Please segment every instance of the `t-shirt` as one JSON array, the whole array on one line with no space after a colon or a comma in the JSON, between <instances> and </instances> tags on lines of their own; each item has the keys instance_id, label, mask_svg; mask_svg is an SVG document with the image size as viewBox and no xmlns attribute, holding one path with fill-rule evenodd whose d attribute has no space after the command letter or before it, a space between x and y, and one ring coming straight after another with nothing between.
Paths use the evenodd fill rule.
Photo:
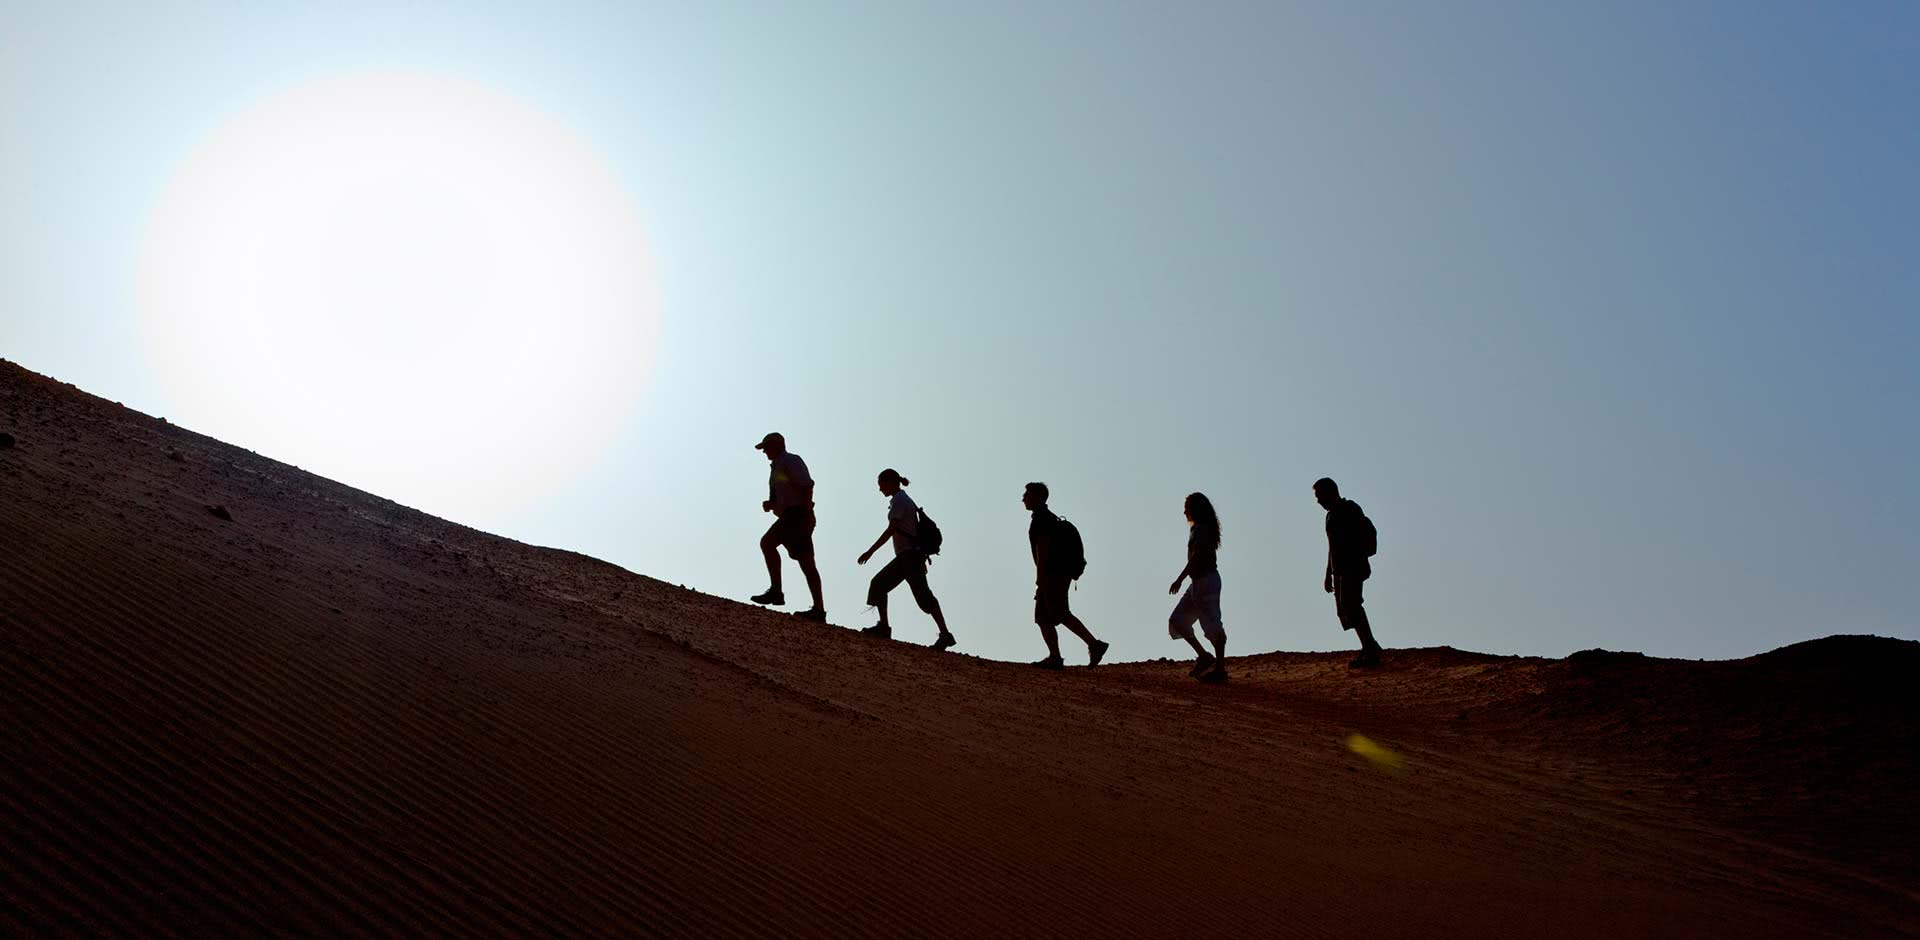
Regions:
<instances>
[{"instance_id":1,"label":"t-shirt","mask_svg":"<svg viewBox=\"0 0 1920 940\"><path fill-rule=\"evenodd\" d=\"M1196 579L1200 577L1217 571L1217 547L1211 534L1205 533L1201 527L1196 526L1191 530L1187 550L1189 576Z\"/></svg>"},{"instance_id":2,"label":"t-shirt","mask_svg":"<svg viewBox=\"0 0 1920 940\"><path fill-rule=\"evenodd\" d=\"M770 499L777 514L783 514L790 509L810 507L812 480L805 463L797 454L786 452L770 462Z\"/></svg>"},{"instance_id":3,"label":"t-shirt","mask_svg":"<svg viewBox=\"0 0 1920 940\"><path fill-rule=\"evenodd\" d=\"M1060 519L1048 509L1043 507L1033 511L1029 531L1030 547L1035 559L1037 576L1045 576L1047 572L1053 529Z\"/></svg>"},{"instance_id":4,"label":"t-shirt","mask_svg":"<svg viewBox=\"0 0 1920 940\"><path fill-rule=\"evenodd\" d=\"M890 528L893 535L893 545L896 555L903 555L916 550L917 522L917 506L902 488L891 497L888 515Z\"/></svg>"},{"instance_id":5,"label":"t-shirt","mask_svg":"<svg viewBox=\"0 0 1920 940\"><path fill-rule=\"evenodd\" d=\"M1370 566L1364 543L1364 513L1355 501L1343 498L1336 507L1326 512L1326 531L1329 544L1331 566L1334 573L1352 575L1364 578L1370 575Z\"/></svg>"}]
</instances>

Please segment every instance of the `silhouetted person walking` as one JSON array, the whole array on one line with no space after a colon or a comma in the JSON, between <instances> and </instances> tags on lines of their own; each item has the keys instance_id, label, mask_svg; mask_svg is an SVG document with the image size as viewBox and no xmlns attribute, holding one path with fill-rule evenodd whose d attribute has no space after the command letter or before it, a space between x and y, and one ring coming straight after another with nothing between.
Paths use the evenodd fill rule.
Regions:
<instances>
[{"instance_id":1,"label":"silhouetted person walking","mask_svg":"<svg viewBox=\"0 0 1920 940\"><path fill-rule=\"evenodd\" d=\"M929 558L920 541L921 530L918 507L905 491L910 481L889 467L879 474L877 484L880 492L889 498L888 524L874 544L857 559L863 566L882 545L891 539L894 547L895 557L875 575L870 584L866 602L878 609L878 623L861 631L864 635L891 638L891 630L888 618L888 593L903 581L907 583L918 606L933 618L940 634L931 645L934 650L944 650L956 644L956 640L948 630L938 601L929 588L926 578Z\"/></svg>"},{"instance_id":2,"label":"silhouetted person walking","mask_svg":"<svg viewBox=\"0 0 1920 940\"><path fill-rule=\"evenodd\" d=\"M1069 587L1085 569L1084 549L1076 529L1046 508L1050 492L1044 483L1033 482L1026 485L1021 501L1032 514L1029 532L1030 547L1036 566L1035 620L1040 629L1048 649L1048 657L1032 665L1056 671L1064 667L1058 643L1057 626L1063 625L1088 645L1089 665L1097 667L1110 645L1097 639L1069 609Z\"/></svg>"},{"instance_id":3,"label":"silhouetted person walking","mask_svg":"<svg viewBox=\"0 0 1920 940\"><path fill-rule=\"evenodd\" d=\"M1224 646L1226 638L1220 606L1221 580L1217 563L1217 553L1221 538L1221 527L1214 507L1206 496L1197 492L1185 497L1184 512L1191 528L1187 548L1187 563L1169 589L1169 594L1180 593L1182 583L1191 578L1191 584L1168 618L1170 637L1185 640L1194 650L1198 659L1189 674L1201 681L1215 683L1227 681L1224 663ZM1193 631L1196 620L1213 647L1211 655L1203 648Z\"/></svg>"},{"instance_id":4,"label":"silhouetted person walking","mask_svg":"<svg viewBox=\"0 0 1920 940\"><path fill-rule=\"evenodd\" d=\"M1334 595L1338 619L1344 629L1355 631L1361 643L1360 655L1349 663L1351 667L1366 668L1381 665L1381 648L1374 638L1363 603L1363 584L1371 573L1369 558L1377 551L1377 534L1373 525L1356 502L1341 497L1336 482L1329 478L1323 478L1312 484L1316 500L1326 511L1326 531L1329 549L1323 588Z\"/></svg>"},{"instance_id":5,"label":"silhouetted person walking","mask_svg":"<svg viewBox=\"0 0 1920 940\"><path fill-rule=\"evenodd\" d=\"M821 582L815 561L812 537L815 526L813 495L814 483L802 458L786 450L783 434L775 432L766 435L755 448L763 451L770 463L769 498L763 502L763 511L773 512L777 518L760 540L770 579L770 587L766 592L751 598L752 602L768 605L784 605L781 563L778 550L783 545L802 570L812 596L813 607L794 616L818 622L825 622Z\"/></svg>"}]
</instances>

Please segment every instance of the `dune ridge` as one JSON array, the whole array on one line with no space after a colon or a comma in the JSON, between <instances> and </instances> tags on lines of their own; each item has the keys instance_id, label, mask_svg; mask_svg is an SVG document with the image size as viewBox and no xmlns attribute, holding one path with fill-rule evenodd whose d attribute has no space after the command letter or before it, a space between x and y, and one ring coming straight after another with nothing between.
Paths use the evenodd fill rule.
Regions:
<instances>
[{"instance_id":1,"label":"dune ridge","mask_svg":"<svg viewBox=\"0 0 1920 940\"><path fill-rule=\"evenodd\" d=\"M440 520L129 410L0 360L0 525L0 668L9 732L0 786L0 933L9 936L1358 936L1910 936L1920 932L1914 676L1920 643L1837 635L1730 662L1676 661L1594 651L1555 661L1437 649L1397 651L1385 671L1352 676L1342 654L1276 653L1242 658L1228 687L1198 687L1176 662L1126 663L1058 674L867 639L666 584L571 552L531 547ZM1404 758L1402 771L1379 770L1344 747L1349 734L1363 733Z\"/></svg>"}]
</instances>

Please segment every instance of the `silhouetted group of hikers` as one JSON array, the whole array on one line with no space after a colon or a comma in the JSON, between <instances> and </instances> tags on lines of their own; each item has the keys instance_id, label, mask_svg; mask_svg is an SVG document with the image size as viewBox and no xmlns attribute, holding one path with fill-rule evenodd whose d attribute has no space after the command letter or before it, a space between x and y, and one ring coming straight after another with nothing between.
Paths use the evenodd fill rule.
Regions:
<instances>
[{"instance_id":1,"label":"silhouetted group of hikers","mask_svg":"<svg viewBox=\"0 0 1920 940\"><path fill-rule=\"evenodd\" d=\"M1053 671L1064 668L1057 629L1063 626L1087 646L1089 666L1098 665L1109 648L1070 609L1069 590L1086 569L1084 547L1077 528L1048 509L1049 489L1043 482L1027 483L1021 501L1031 514L1029 541L1036 577L1034 618L1047 647L1047 657L1032 665ZM889 467L878 474L877 489L888 499L887 526L857 561L864 566L881 547L891 541L895 556L871 579L866 602L878 610L878 622L860 633L890 639L888 595L906 582L917 605L933 619L939 634L930 647L942 651L957 644L926 578L931 556L941 551L941 530L905 492L910 480ZM1222 528L1210 499L1198 492L1186 496L1184 510L1190 526L1185 565L1168 590L1180 597L1168 619L1169 637L1188 642L1197 657L1190 675L1204 682L1225 682L1226 636L1221 608L1221 578L1217 560ZM750 599L762 605L785 605L779 549L784 547L804 574L813 604L795 617L825 623L821 581L814 555L814 483L802 458L788 450L783 436L776 431L756 445L770 462L769 495L762 508L777 517L760 541L770 580L769 590ZM1370 559L1377 551L1377 532L1357 503L1342 497L1334 480L1323 477L1311 486L1316 500L1326 511L1327 558L1322 587L1333 596L1339 623L1359 637L1362 649L1350 666L1363 669L1381 664L1381 652L1364 609L1363 584L1371 574Z\"/></svg>"}]
</instances>

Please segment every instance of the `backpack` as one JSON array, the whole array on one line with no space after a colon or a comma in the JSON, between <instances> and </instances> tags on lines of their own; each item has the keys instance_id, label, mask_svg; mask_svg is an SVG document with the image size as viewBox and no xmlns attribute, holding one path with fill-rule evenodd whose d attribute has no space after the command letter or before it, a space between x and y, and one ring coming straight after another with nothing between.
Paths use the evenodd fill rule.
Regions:
<instances>
[{"instance_id":1,"label":"backpack","mask_svg":"<svg viewBox=\"0 0 1920 940\"><path fill-rule=\"evenodd\" d=\"M1357 528L1360 539L1361 546L1364 550L1364 557L1374 557L1377 553L1377 531L1374 525L1356 503L1353 508L1358 516L1359 524Z\"/></svg>"},{"instance_id":2,"label":"backpack","mask_svg":"<svg viewBox=\"0 0 1920 940\"><path fill-rule=\"evenodd\" d=\"M1087 564L1082 539L1076 527L1062 517L1056 523L1050 538L1049 557L1049 566L1051 573L1064 576L1071 580L1076 580L1084 573Z\"/></svg>"},{"instance_id":3,"label":"backpack","mask_svg":"<svg viewBox=\"0 0 1920 940\"><path fill-rule=\"evenodd\" d=\"M915 545L921 553L930 556L939 554L943 540L943 535L937 524L921 508L915 507L918 515L915 539Z\"/></svg>"}]
</instances>

